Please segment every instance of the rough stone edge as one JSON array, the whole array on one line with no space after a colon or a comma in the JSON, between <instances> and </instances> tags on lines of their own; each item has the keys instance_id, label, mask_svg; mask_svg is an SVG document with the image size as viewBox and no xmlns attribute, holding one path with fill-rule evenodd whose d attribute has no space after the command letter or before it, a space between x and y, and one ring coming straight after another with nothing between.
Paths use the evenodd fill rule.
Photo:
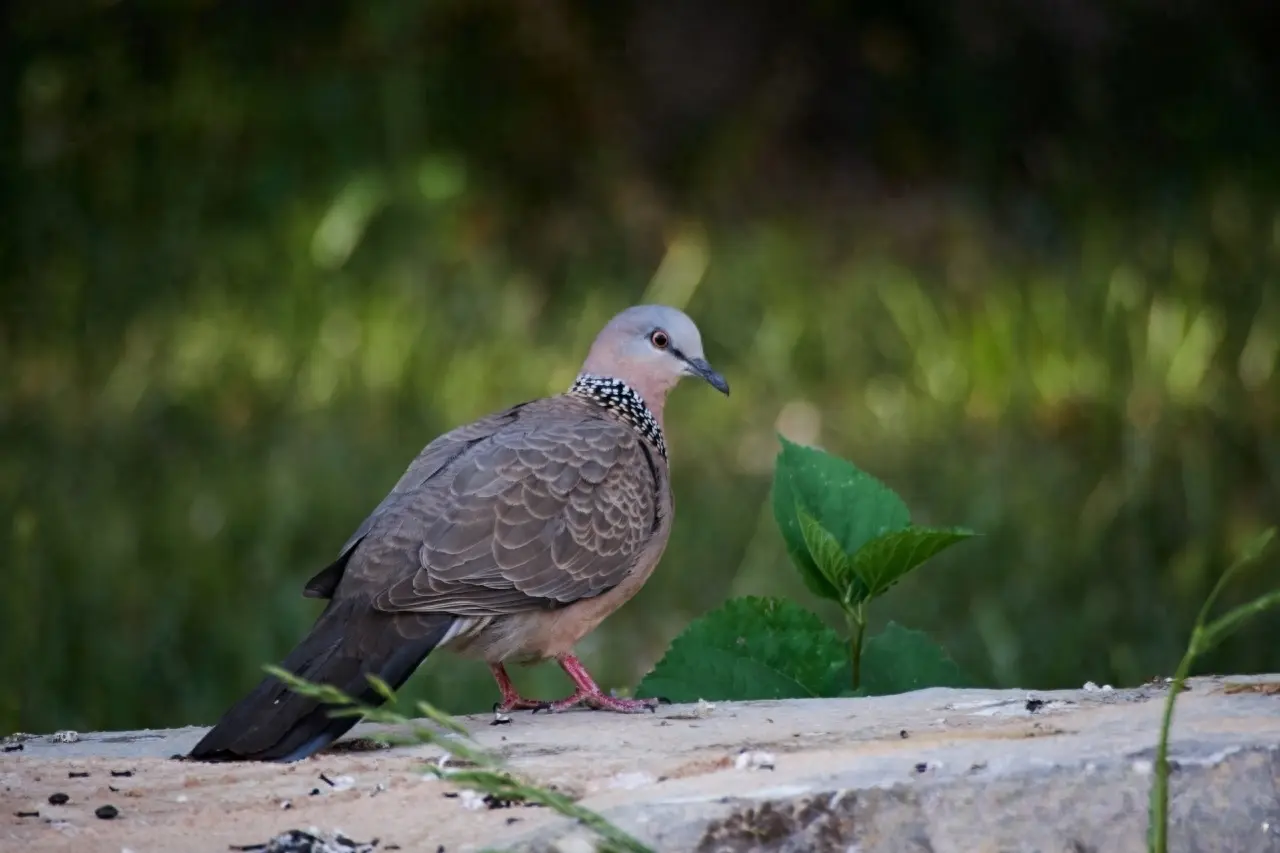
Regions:
<instances>
[{"instance_id":1,"label":"rough stone edge","mask_svg":"<svg viewBox=\"0 0 1280 853\"><path fill-rule=\"evenodd\" d=\"M970 853L975 850L1066 851L1073 853L1117 853L1146 851L1147 807L1151 781L1150 762L1130 756L1101 765L1061 766L991 778L959 778L845 790L826 780L811 792L783 798L730 798L700 802L655 802L607 810L605 817L657 850L737 853L741 851L897 853ZM1239 850L1254 853L1280 853L1280 744L1223 749L1212 759L1175 760L1171 786L1171 851ZM589 831L561 823L519 839L507 849L524 853L577 853L597 849Z\"/></svg>"}]
</instances>

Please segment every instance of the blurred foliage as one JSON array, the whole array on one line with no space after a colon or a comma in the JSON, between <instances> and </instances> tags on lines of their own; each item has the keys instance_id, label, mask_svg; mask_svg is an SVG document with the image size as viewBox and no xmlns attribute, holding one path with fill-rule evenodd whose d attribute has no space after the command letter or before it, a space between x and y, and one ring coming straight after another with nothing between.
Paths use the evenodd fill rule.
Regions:
<instances>
[{"instance_id":1,"label":"blurred foliage","mask_svg":"<svg viewBox=\"0 0 1280 853\"><path fill-rule=\"evenodd\" d=\"M963 524L986 534L899 585L876 614L927 630L986 683L1032 687L1133 683L1172 668L1197 607L1233 552L1280 511L1280 181L1280 57L1268 42L1272 3L1247 2L792 2L312 2L281 15L250 2L49 1L8 6L0 60L3 225L0 238L0 729L96 728L210 722L297 639L317 609L299 595L425 442L453 424L567 386L596 328L617 309L645 299L685 306L702 326L710 358L733 382L732 398L683 387L668 410L679 518L662 568L637 598L580 647L605 687L634 685L685 623L734 594L792 595L821 609L792 572L767 504L775 430L850 458L902 493L921 523ZM437 657L411 683L411 692L455 713L485 709L496 695L485 668ZM1280 669L1280 623L1260 618L1200 662L1208 670ZM525 690L555 694L568 688L553 666L515 673Z\"/></svg>"}]
</instances>

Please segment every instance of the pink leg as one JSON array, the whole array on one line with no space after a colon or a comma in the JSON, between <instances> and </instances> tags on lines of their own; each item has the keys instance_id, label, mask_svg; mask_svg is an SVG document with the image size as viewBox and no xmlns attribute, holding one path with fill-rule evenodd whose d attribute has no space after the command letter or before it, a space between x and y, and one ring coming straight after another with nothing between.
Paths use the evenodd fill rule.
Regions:
<instances>
[{"instance_id":1,"label":"pink leg","mask_svg":"<svg viewBox=\"0 0 1280 853\"><path fill-rule=\"evenodd\" d=\"M661 700L656 698L646 699L626 699L616 698L606 695L595 682L579 659L574 654L565 654L557 658L558 663L574 683L576 688L575 693L565 699L540 705L535 711L544 709L553 712L558 712L583 704L593 709L627 713L654 711Z\"/></svg>"},{"instance_id":2,"label":"pink leg","mask_svg":"<svg viewBox=\"0 0 1280 853\"><path fill-rule=\"evenodd\" d=\"M510 679L503 665L499 663L489 665L501 692L502 698L500 702L495 704L494 711L507 712L514 710L524 710L542 708L546 703L522 697Z\"/></svg>"}]
</instances>

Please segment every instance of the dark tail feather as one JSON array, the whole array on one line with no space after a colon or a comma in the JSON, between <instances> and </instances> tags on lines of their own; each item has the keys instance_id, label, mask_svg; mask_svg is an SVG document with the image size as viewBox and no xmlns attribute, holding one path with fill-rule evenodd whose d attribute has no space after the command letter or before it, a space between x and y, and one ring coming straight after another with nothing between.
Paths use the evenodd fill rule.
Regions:
<instances>
[{"instance_id":1,"label":"dark tail feather","mask_svg":"<svg viewBox=\"0 0 1280 853\"><path fill-rule=\"evenodd\" d=\"M334 602L320 615L311 631L281 663L281 668L314 683L332 685L363 704L377 706L384 700L370 685L365 675L375 674L397 690L450 630L454 617L443 614L388 614L363 608L358 611L350 604ZM328 716L333 707L296 693L273 676L267 676L255 689L233 706L189 753L192 759L208 761L249 760L290 762L305 758L324 748L352 728L359 718Z\"/></svg>"}]
</instances>

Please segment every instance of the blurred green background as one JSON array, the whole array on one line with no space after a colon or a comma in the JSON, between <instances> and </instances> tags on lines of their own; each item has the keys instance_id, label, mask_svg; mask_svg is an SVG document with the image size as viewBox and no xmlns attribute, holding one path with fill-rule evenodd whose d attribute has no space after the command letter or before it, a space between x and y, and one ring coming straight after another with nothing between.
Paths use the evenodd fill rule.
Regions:
<instances>
[{"instance_id":1,"label":"blurred green background","mask_svg":"<svg viewBox=\"0 0 1280 853\"><path fill-rule=\"evenodd\" d=\"M596 329L618 309L643 300L681 305L702 325L708 355L733 383L731 399L687 383L671 399L668 417L678 513L671 545L654 580L579 649L606 688L633 686L686 623L733 594L785 594L817 607L789 565L766 505L777 432L845 455L901 492L921 523L966 524L986 534L932 562L882 600L875 616L929 631L982 683L1032 688L1135 683L1172 670L1199 602L1241 542L1280 517L1280 63L1271 3L962 0L958 2L385 2L44 2L9 6L0 57L3 226L0 241L0 731L209 723L294 644L319 608L299 595L427 441L455 424L568 385ZM484 667L436 656L406 688L456 713L487 709L497 694ZM1280 619L1261 618L1203 663L1206 670L1280 670ZM557 695L568 683L550 665L514 674L528 691ZM1228 596L1230 604L1278 581L1274 558Z\"/></svg>"}]
</instances>

